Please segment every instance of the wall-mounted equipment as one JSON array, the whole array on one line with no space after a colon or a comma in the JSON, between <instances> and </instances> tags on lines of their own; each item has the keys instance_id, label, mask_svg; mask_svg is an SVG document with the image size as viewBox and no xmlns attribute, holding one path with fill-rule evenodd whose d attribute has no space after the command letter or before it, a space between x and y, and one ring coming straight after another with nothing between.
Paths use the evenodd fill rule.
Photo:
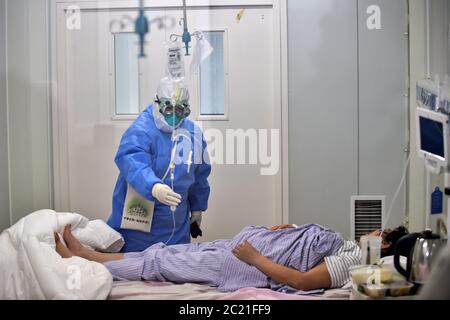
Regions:
<instances>
[{"instance_id":1,"label":"wall-mounted equipment","mask_svg":"<svg viewBox=\"0 0 450 320\"><path fill-rule=\"evenodd\" d=\"M427 170L427 180L426 209L425 213L426 221L426 229L430 230L430 216L431 210L430 195L430 174L434 174L439 175L444 174L445 195L450 198L450 170L449 166L450 162L450 116L447 114L421 107L416 108L416 119L417 135L416 142L419 155L425 160L425 166ZM450 202L448 199L447 204L447 226L450 225Z\"/></svg>"}]
</instances>

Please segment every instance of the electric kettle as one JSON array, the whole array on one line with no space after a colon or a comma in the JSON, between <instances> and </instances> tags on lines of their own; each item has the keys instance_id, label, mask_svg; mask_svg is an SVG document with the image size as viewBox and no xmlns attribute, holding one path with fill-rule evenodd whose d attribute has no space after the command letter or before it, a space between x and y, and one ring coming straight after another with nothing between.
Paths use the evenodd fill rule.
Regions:
<instances>
[{"instance_id":1,"label":"electric kettle","mask_svg":"<svg viewBox=\"0 0 450 320\"><path fill-rule=\"evenodd\" d=\"M412 233L401 238L397 243L394 252L394 265L398 272L411 282L420 285L425 284L431 272L433 261L436 257L439 250L442 248L445 241L437 235L433 234L431 230L427 230L421 233ZM407 260L406 270L400 265L400 255L406 256Z\"/></svg>"}]
</instances>

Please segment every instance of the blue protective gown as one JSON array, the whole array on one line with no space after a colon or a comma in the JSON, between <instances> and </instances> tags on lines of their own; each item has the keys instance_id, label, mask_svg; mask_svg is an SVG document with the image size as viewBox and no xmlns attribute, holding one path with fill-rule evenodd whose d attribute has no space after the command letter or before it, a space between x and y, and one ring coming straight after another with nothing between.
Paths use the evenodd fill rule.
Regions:
<instances>
[{"instance_id":1,"label":"blue protective gown","mask_svg":"<svg viewBox=\"0 0 450 320\"><path fill-rule=\"evenodd\" d=\"M169 207L158 202L152 195L153 186L158 183L163 183L171 186L170 173L164 181L161 180L170 164L171 153L173 148L172 139L172 134L163 132L156 127L151 106L146 109L126 132L122 138L115 160L120 172L113 195L113 210L107 224L122 234L126 243L122 252L140 252L157 243L161 242L166 243L169 239L173 230L173 218ZM178 129L190 133L194 164L192 164L188 174L188 167L186 163L189 158L189 154L183 154L184 149L177 151L179 163L175 168L174 191L182 196L182 202L177 208L175 215L176 227L174 235L168 244L179 244L190 243L190 213L196 211L207 211L210 188L207 179L211 172L211 166L207 157L203 157L203 154L207 154L205 141L200 129L191 121L186 118ZM137 192L148 200L155 202L153 219L150 233L132 230L121 229L123 210L129 183Z\"/></svg>"}]
</instances>

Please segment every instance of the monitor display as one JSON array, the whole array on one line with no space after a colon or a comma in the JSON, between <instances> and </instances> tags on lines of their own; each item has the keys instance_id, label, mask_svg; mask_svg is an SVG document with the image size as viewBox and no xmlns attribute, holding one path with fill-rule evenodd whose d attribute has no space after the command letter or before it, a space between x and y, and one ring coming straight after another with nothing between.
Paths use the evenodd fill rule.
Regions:
<instances>
[{"instance_id":1,"label":"monitor display","mask_svg":"<svg viewBox=\"0 0 450 320\"><path fill-rule=\"evenodd\" d=\"M444 139L443 128L443 123L439 122L426 118L420 116L420 130L421 146L421 150L422 150L431 154L445 159Z\"/></svg>"}]
</instances>

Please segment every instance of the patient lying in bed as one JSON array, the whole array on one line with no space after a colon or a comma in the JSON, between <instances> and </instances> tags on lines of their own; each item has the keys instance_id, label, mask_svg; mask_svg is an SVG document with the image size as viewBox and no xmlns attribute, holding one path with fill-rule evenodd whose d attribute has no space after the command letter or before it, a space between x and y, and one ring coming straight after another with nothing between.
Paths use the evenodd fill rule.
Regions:
<instances>
[{"instance_id":1,"label":"patient lying in bed","mask_svg":"<svg viewBox=\"0 0 450 320\"><path fill-rule=\"evenodd\" d=\"M318 225L311 224L295 228L289 225L278 226L270 229L263 227L246 227L231 240L220 240L198 244L188 244L169 246L162 244L155 245L142 252L121 254L108 254L96 252L85 247L72 235L70 226L66 226L63 237L67 245L66 247L55 233L56 251L64 258L77 256L104 264L116 279L132 281L167 281L177 283L199 283L213 286L224 292L233 291L246 287L269 288L277 291L292 292L299 292L341 287L349 281L349 268L360 264L361 252L356 242L344 240L338 233ZM395 244L385 239L391 231L383 233L383 250L387 250ZM380 234L379 230L372 234Z\"/></svg>"}]
</instances>

